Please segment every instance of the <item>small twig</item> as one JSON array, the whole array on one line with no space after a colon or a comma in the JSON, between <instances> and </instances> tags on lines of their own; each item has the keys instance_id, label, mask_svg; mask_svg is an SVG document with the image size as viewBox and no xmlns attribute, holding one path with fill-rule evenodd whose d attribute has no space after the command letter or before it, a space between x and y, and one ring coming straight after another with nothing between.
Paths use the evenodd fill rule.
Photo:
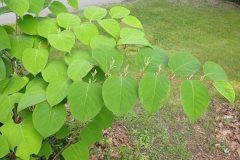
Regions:
<instances>
[{"instance_id":1,"label":"small twig","mask_svg":"<svg viewBox=\"0 0 240 160\"><path fill-rule=\"evenodd\" d=\"M63 150L61 150L56 154L55 155L52 160L57 160L60 155L61 155L63 151L69 147L72 143L72 142L70 139L69 142L61 149Z\"/></svg>"}]
</instances>

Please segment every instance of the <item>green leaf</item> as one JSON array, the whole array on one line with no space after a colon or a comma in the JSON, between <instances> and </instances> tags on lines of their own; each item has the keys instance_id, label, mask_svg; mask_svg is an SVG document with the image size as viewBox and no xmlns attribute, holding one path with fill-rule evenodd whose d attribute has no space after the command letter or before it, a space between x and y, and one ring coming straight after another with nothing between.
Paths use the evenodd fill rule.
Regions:
<instances>
[{"instance_id":1,"label":"green leaf","mask_svg":"<svg viewBox=\"0 0 240 160\"><path fill-rule=\"evenodd\" d=\"M116 42L114 38L111 38L106 36L100 35L98 35L93 38L92 39L90 43L91 48L94 49L98 47L104 46L114 48L116 46Z\"/></svg>"},{"instance_id":2,"label":"green leaf","mask_svg":"<svg viewBox=\"0 0 240 160\"><path fill-rule=\"evenodd\" d=\"M182 105L185 113L192 122L194 122L204 114L208 107L210 100L210 99L207 87L204 86L201 81L194 80L194 81L187 80L182 83L181 88L180 94L181 102Z\"/></svg>"},{"instance_id":3,"label":"green leaf","mask_svg":"<svg viewBox=\"0 0 240 160\"><path fill-rule=\"evenodd\" d=\"M108 33L115 38L118 38L120 33L120 26L118 22L116 20L112 19L106 19L102 20L99 20L98 22L101 27Z\"/></svg>"},{"instance_id":4,"label":"green leaf","mask_svg":"<svg viewBox=\"0 0 240 160\"><path fill-rule=\"evenodd\" d=\"M6 156L10 151L9 150L9 146L7 141L5 137L1 135L0 136L0 147L1 145L0 150L0 158L2 158Z\"/></svg>"},{"instance_id":5,"label":"green leaf","mask_svg":"<svg viewBox=\"0 0 240 160\"><path fill-rule=\"evenodd\" d=\"M48 83L43 80L44 79L40 77L36 77L30 81L27 85L26 87L26 91L32 90L30 89L33 87L37 87L35 86L42 88L42 89L46 89L46 88L48 84Z\"/></svg>"},{"instance_id":6,"label":"green leaf","mask_svg":"<svg viewBox=\"0 0 240 160\"><path fill-rule=\"evenodd\" d=\"M64 52L68 52L70 53L75 43L75 36L72 31L68 30L65 30L57 34L49 34L48 39L50 44L55 48L59 50Z\"/></svg>"},{"instance_id":7,"label":"green leaf","mask_svg":"<svg viewBox=\"0 0 240 160\"><path fill-rule=\"evenodd\" d=\"M4 2L9 8L11 10L16 13L21 17L23 17L26 12L28 11L29 7L29 0L4 0Z\"/></svg>"},{"instance_id":8,"label":"green leaf","mask_svg":"<svg viewBox=\"0 0 240 160\"><path fill-rule=\"evenodd\" d=\"M53 107L49 106L47 102L44 102L37 105L33 113L33 120L34 128L45 138L46 138L54 134L61 129L66 120L66 110L65 106L61 104Z\"/></svg>"},{"instance_id":9,"label":"green leaf","mask_svg":"<svg viewBox=\"0 0 240 160\"><path fill-rule=\"evenodd\" d=\"M138 87L137 82L133 79L129 77L124 77L120 76L120 77L115 76L111 76L104 82L103 89L103 96L104 102L108 109L118 116L123 116L121 115L125 114L133 108L136 103L138 95Z\"/></svg>"},{"instance_id":10,"label":"green leaf","mask_svg":"<svg viewBox=\"0 0 240 160\"><path fill-rule=\"evenodd\" d=\"M105 107L103 107L99 114L94 118L94 122L95 121L97 122L101 129L105 129L111 127L114 120L114 116L112 112L111 112Z\"/></svg>"},{"instance_id":11,"label":"green leaf","mask_svg":"<svg viewBox=\"0 0 240 160\"><path fill-rule=\"evenodd\" d=\"M93 58L97 61L102 70L106 73L112 72L113 71L117 71L121 69L123 62L123 54L118 51L117 49L105 46L100 47L100 46L94 49L92 54Z\"/></svg>"},{"instance_id":12,"label":"green leaf","mask_svg":"<svg viewBox=\"0 0 240 160\"><path fill-rule=\"evenodd\" d=\"M48 143L50 142L43 142L42 146L38 154L38 156L42 157L46 157L44 158L49 159L50 156L53 152L53 150L50 144Z\"/></svg>"},{"instance_id":13,"label":"green leaf","mask_svg":"<svg viewBox=\"0 0 240 160\"><path fill-rule=\"evenodd\" d=\"M48 61L48 50L44 49L38 49L28 48L23 52L22 59L23 65L26 69L26 70L34 75L36 75L42 71L45 67Z\"/></svg>"},{"instance_id":14,"label":"green leaf","mask_svg":"<svg viewBox=\"0 0 240 160\"><path fill-rule=\"evenodd\" d=\"M67 80L57 80L59 81L50 82L47 88L46 92L46 96L47 100L51 107L52 106L53 106L59 103L67 96L68 90L71 84L71 81Z\"/></svg>"},{"instance_id":15,"label":"green leaf","mask_svg":"<svg viewBox=\"0 0 240 160\"><path fill-rule=\"evenodd\" d=\"M99 7L95 6L89 6L91 7L86 7L84 10L84 14L85 18L89 19L91 21L96 20L100 20L104 18L107 14L107 10L104 8Z\"/></svg>"},{"instance_id":16,"label":"green leaf","mask_svg":"<svg viewBox=\"0 0 240 160\"><path fill-rule=\"evenodd\" d=\"M23 51L28 48L32 48L34 41L33 37L23 35L19 35L15 36L16 35L11 35L10 37L9 35L11 46L11 50L9 52L12 56L18 58L20 60L21 60Z\"/></svg>"},{"instance_id":17,"label":"green leaf","mask_svg":"<svg viewBox=\"0 0 240 160\"><path fill-rule=\"evenodd\" d=\"M45 1L46 0L29 0L29 4L30 8L29 6L29 11L36 14L37 15L41 12L44 7Z\"/></svg>"},{"instance_id":18,"label":"green leaf","mask_svg":"<svg viewBox=\"0 0 240 160\"><path fill-rule=\"evenodd\" d=\"M42 71L42 75L44 80L47 82L52 82L64 79L67 79L67 66L64 62L59 60L54 60L56 61L53 61L47 64L46 68Z\"/></svg>"},{"instance_id":19,"label":"green leaf","mask_svg":"<svg viewBox=\"0 0 240 160\"><path fill-rule=\"evenodd\" d=\"M65 160L80 160L78 159L84 160L88 160L89 158L89 147L85 144L80 141L80 142L73 144L63 151L63 154L62 154Z\"/></svg>"},{"instance_id":20,"label":"green leaf","mask_svg":"<svg viewBox=\"0 0 240 160\"><path fill-rule=\"evenodd\" d=\"M71 131L65 124L55 135L56 138L59 139L63 139L66 138L70 133Z\"/></svg>"},{"instance_id":21,"label":"green leaf","mask_svg":"<svg viewBox=\"0 0 240 160\"><path fill-rule=\"evenodd\" d=\"M11 46L9 37L4 27L0 26L0 36L1 34L0 39L0 51L6 49L11 49Z\"/></svg>"},{"instance_id":22,"label":"green leaf","mask_svg":"<svg viewBox=\"0 0 240 160\"><path fill-rule=\"evenodd\" d=\"M35 86L31 87L29 90L28 89L25 93L21 98L19 102L18 108L18 112L19 112L27 108L28 107L30 107L46 100L46 93L44 89L40 86Z\"/></svg>"},{"instance_id":23,"label":"green leaf","mask_svg":"<svg viewBox=\"0 0 240 160\"><path fill-rule=\"evenodd\" d=\"M1 101L0 106L0 122L2 123L9 122L7 121L11 120L12 116L12 110L13 106L12 105L9 97L5 95L1 95L0 93L0 103Z\"/></svg>"},{"instance_id":24,"label":"green leaf","mask_svg":"<svg viewBox=\"0 0 240 160\"><path fill-rule=\"evenodd\" d=\"M57 19L58 25L66 29L72 28L71 29L75 27L75 26L79 26L81 22L80 18L77 15L68 13L59 13L57 17Z\"/></svg>"},{"instance_id":25,"label":"green leaf","mask_svg":"<svg viewBox=\"0 0 240 160\"><path fill-rule=\"evenodd\" d=\"M3 58L2 60L3 60L5 66L6 74L6 78L10 77L13 73L14 71L12 66L12 62L9 60ZM1 72L4 73L4 72L5 71ZM1 77L0 79L1 81Z\"/></svg>"},{"instance_id":26,"label":"green leaf","mask_svg":"<svg viewBox=\"0 0 240 160\"><path fill-rule=\"evenodd\" d=\"M225 81L215 81L213 84L214 86L220 94L226 98L229 102L234 103L235 99L235 92L232 86L229 82Z\"/></svg>"},{"instance_id":27,"label":"green leaf","mask_svg":"<svg viewBox=\"0 0 240 160\"><path fill-rule=\"evenodd\" d=\"M23 77L17 76L16 75L12 77L9 81L7 85L4 89L3 93L8 95L11 94L15 93L19 91L23 88L25 87L29 80L27 77Z\"/></svg>"},{"instance_id":28,"label":"green leaf","mask_svg":"<svg viewBox=\"0 0 240 160\"><path fill-rule=\"evenodd\" d=\"M68 11L64 4L58 1L53 1L49 7L49 9L53 14L58 15L59 13L63 13L68 12Z\"/></svg>"},{"instance_id":29,"label":"green leaf","mask_svg":"<svg viewBox=\"0 0 240 160\"><path fill-rule=\"evenodd\" d=\"M228 81L228 77L223 68L219 65L211 61L207 61L203 66L203 70L206 77L212 80L217 81Z\"/></svg>"},{"instance_id":30,"label":"green leaf","mask_svg":"<svg viewBox=\"0 0 240 160\"><path fill-rule=\"evenodd\" d=\"M110 16L113 18L120 19L125 17L129 15L130 13L130 11L124 7L120 6L115 6L111 8L109 12Z\"/></svg>"},{"instance_id":31,"label":"green leaf","mask_svg":"<svg viewBox=\"0 0 240 160\"><path fill-rule=\"evenodd\" d=\"M123 22L128 25L132 27L139 28L139 29L143 29L142 23L139 21L139 19L133 16L127 16L121 20L123 21Z\"/></svg>"},{"instance_id":32,"label":"green leaf","mask_svg":"<svg viewBox=\"0 0 240 160\"><path fill-rule=\"evenodd\" d=\"M68 4L72 7L76 9L78 9L78 0L68 0Z\"/></svg>"},{"instance_id":33,"label":"green leaf","mask_svg":"<svg viewBox=\"0 0 240 160\"><path fill-rule=\"evenodd\" d=\"M9 96L9 97L11 104L11 106L15 106L14 105L19 103L20 100L23 95L23 93L15 93Z\"/></svg>"},{"instance_id":34,"label":"green leaf","mask_svg":"<svg viewBox=\"0 0 240 160\"><path fill-rule=\"evenodd\" d=\"M144 32L141 31L137 29L131 28L122 28L120 32L120 38L118 42L118 45L127 45L125 44L132 45L137 45L150 46L151 48L151 45L148 40L144 37Z\"/></svg>"},{"instance_id":35,"label":"green leaf","mask_svg":"<svg viewBox=\"0 0 240 160\"><path fill-rule=\"evenodd\" d=\"M102 93L102 89L101 85L92 83L88 84L90 83L80 82L74 82L69 91L68 98L68 100L70 107L71 112L76 119L82 122L88 121L89 120L95 117L100 111L103 106Z\"/></svg>"},{"instance_id":36,"label":"green leaf","mask_svg":"<svg viewBox=\"0 0 240 160\"><path fill-rule=\"evenodd\" d=\"M4 62L2 58L0 56L0 80L2 80L6 78L6 67Z\"/></svg>"},{"instance_id":37,"label":"green leaf","mask_svg":"<svg viewBox=\"0 0 240 160\"><path fill-rule=\"evenodd\" d=\"M86 22L80 25L81 26L77 26L74 28L74 32L76 36L79 41L86 45L90 45L91 40L96 36L99 34L98 29L94 24L89 22Z\"/></svg>"},{"instance_id":38,"label":"green leaf","mask_svg":"<svg viewBox=\"0 0 240 160\"><path fill-rule=\"evenodd\" d=\"M159 109L166 103L169 98L170 92L170 82L167 76L165 75L160 75L160 76L153 73L147 73L149 74L145 74L143 78L141 80L139 86L139 95L140 99L143 104L145 109L150 112L155 112Z\"/></svg>"},{"instance_id":39,"label":"green leaf","mask_svg":"<svg viewBox=\"0 0 240 160\"><path fill-rule=\"evenodd\" d=\"M35 16L34 18L32 15L26 15L22 18L24 19L19 19L17 22L18 25L22 32L29 35L37 35L38 33L37 34L38 26L38 22Z\"/></svg>"},{"instance_id":40,"label":"green leaf","mask_svg":"<svg viewBox=\"0 0 240 160\"><path fill-rule=\"evenodd\" d=\"M166 54L164 50L158 47L154 46L153 48L147 47L141 48L138 52L135 58L135 62L137 66L139 69L143 69L149 72L158 72L159 69L167 67L168 63L168 59L169 59L167 54Z\"/></svg>"},{"instance_id":41,"label":"green leaf","mask_svg":"<svg viewBox=\"0 0 240 160\"><path fill-rule=\"evenodd\" d=\"M69 67L67 73L68 71L68 75L73 81L77 81L80 80L84 77L90 72L93 67L93 64L90 62L86 60L77 60L73 61L73 62L69 64Z\"/></svg>"},{"instance_id":42,"label":"green leaf","mask_svg":"<svg viewBox=\"0 0 240 160\"><path fill-rule=\"evenodd\" d=\"M177 53L170 57L168 65L169 65L169 67L174 74L178 76L189 76L193 75L200 70L201 64L198 59L191 54L186 52Z\"/></svg>"},{"instance_id":43,"label":"green leaf","mask_svg":"<svg viewBox=\"0 0 240 160\"><path fill-rule=\"evenodd\" d=\"M57 34L58 32L59 27L58 27L56 19L48 18L42 18L44 19L40 19L38 22L38 34L43 37L46 38L48 38L48 35L51 34Z\"/></svg>"},{"instance_id":44,"label":"green leaf","mask_svg":"<svg viewBox=\"0 0 240 160\"><path fill-rule=\"evenodd\" d=\"M75 50L70 54L65 54L65 58L64 56L65 61L68 65L72 63L73 61L78 60L91 60L91 54L89 52L82 50Z\"/></svg>"},{"instance_id":45,"label":"green leaf","mask_svg":"<svg viewBox=\"0 0 240 160\"><path fill-rule=\"evenodd\" d=\"M42 138L34 128L33 125L31 115L28 115L28 116L24 118L20 124L15 124L14 122L10 122L3 125L0 129L1 132L3 136L7 139L10 149L13 150L17 145L16 156L22 159L29 159L31 154L38 154L39 151L41 147L42 142Z\"/></svg>"}]
</instances>

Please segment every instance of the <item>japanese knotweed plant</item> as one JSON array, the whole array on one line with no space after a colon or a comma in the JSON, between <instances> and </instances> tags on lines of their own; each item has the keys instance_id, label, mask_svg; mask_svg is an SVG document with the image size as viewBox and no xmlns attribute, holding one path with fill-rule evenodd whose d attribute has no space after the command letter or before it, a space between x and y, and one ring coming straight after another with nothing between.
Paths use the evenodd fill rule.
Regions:
<instances>
[{"instance_id":1,"label":"japanese knotweed plant","mask_svg":"<svg viewBox=\"0 0 240 160\"><path fill-rule=\"evenodd\" d=\"M178 76L182 81L180 89L180 100L184 111L190 121L195 122L207 110L210 100L208 89L204 83L213 84L217 91L229 101L234 103L235 93L224 70L216 63L209 61L202 65L197 58L187 52L176 53L169 57L164 50L156 46L152 46L145 36L142 24L136 17L131 15L129 10L119 5L108 10L94 6L85 8L81 18L77 15L69 13L66 7L58 1L32 0L3 0L5 6L0 9L1 14L8 12L14 12L17 16L16 25L7 26L7 25L0 26L0 120L1 124L0 131L0 158L20 159L24 160L35 159L42 157L53 159L63 158L67 160L89 160L89 150L94 143L102 139L102 130L111 126L114 116L122 116L132 110L136 103L140 101L147 112L157 112L170 98L170 80ZM53 138L63 138L69 135L66 122L70 123L74 119L87 125L80 131L77 141L70 139L64 148L57 152L50 147L49 140ZM38 17L39 12L47 7L52 13L52 17ZM76 0L69 0L70 5L77 8L78 4ZM135 64L129 63L129 55L131 60L134 54Z\"/></svg>"}]
</instances>

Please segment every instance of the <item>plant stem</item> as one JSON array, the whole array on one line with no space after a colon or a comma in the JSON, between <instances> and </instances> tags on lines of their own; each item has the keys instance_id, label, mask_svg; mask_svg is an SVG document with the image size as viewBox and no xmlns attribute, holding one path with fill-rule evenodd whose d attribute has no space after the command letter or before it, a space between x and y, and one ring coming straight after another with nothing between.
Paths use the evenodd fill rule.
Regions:
<instances>
[{"instance_id":1,"label":"plant stem","mask_svg":"<svg viewBox=\"0 0 240 160\"><path fill-rule=\"evenodd\" d=\"M70 139L69 142L64 146L62 150L61 150L56 154L55 155L52 160L57 160L60 155L61 155L63 151L69 147L72 143L72 142Z\"/></svg>"}]
</instances>

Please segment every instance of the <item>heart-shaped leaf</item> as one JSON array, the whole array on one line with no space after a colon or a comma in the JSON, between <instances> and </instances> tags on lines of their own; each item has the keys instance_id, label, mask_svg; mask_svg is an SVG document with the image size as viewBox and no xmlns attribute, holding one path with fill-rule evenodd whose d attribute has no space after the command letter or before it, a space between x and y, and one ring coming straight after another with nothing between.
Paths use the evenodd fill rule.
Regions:
<instances>
[{"instance_id":1,"label":"heart-shaped leaf","mask_svg":"<svg viewBox=\"0 0 240 160\"><path fill-rule=\"evenodd\" d=\"M16 13L21 17L23 17L26 12L28 11L29 7L29 0L4 0L4 2L9 8L11 10Z\"/></svg>"},{"instance_id":2,"label":"heart-shaped leaf","mask_svg":"<svg viewBox=\"0 0 240 160\"><path fill-rule=\"evenodd\" d=\"M120 26L118 22L116 20L112 19L106 19L102 20L99 20L98 22L103 29L108 33L115 38L118 38L120 33Z\"/></svg>"},{"instance_id":3,"label":"heart-shaped leaf","mask_svg":"<svg viewBox=\"0 0 240 160\"><path fill-rule=\"evenodd\" d=\"M139 19L133 16L127 16L123 19L122 20L123 22L128 25L132 27L139 28L139 29L143 29L142 23L141 23Z\"/></svg>"},{"instance_id":4,"label":"heart-shaped leaf","mask_svg":"<svg viewBox=\"0 0 240 160\"><path fill-rule=\"evenodd\" d=\"M92 83L88 83L80 81L81 82L74 82L69 91L68 97L68 101L70 105L70 108L71 112L76 119L82 122L88 121L89 120L95 117L100 111L103 106L102 93L102 89L101 85Z\"/></svg>"},{"instance_id":5,"label":"heart-shaped leaf","mask_svg":"<svg viewBox=\"0 0 240 160\"><path fill-rule=\"evenodd\" d=\"M50 44L55 48L59 50L64 52L68 52L70 53L75 43L75 36L72 31L66 30L63 31L57 34L49 34L48 39Z\"/></svg>"},{"instance_id":6,"label":"heart-shaped leaf","mask_svg":"<svg viewBox=\"0 0 240 160\"><path fill-rule=\"evenodd\" d=\"M13 106L12 105L9 97L5 95L0 95L0 103L1 101L0 106L0 122L2 123L9 122L7 121L11 120L12 114L12 110Z\"/></svg>"},{"instance_id":7,"label":"heart-shaped leaf","mask_svg":"<svg viewBox=\"0 0 240 160\"><path fill-rule=\"evenodd\" d=\"M28 48L30 49L26 49L23 53L22 60L23 64L27 71L28 71L34 75L36 75L42 71L45 67L48 61L48 51L45 49L38 49Z\"/></svg>"},{"instance_id":8,"label":"heart-shaped leaf","mask_svg":"<svg viewBox=\"0 0 240 160\"><path fill-rule=\"evenodd\" d=\"M90 45L92 49L94 49L98 47L104 46L114 48L116 46L116 42L114 38L112 38L105 36L102 35L98 35L94 37L91 41Z\"/></svg>"},{"instance_id":9,"label":"heart-shaped leaf","mask_svg":"<svg viewBox=\"0 0 240 160\"><path fill-rule=\"evenodd\" d=\"M182 103L185 114L187 115L192 122L194 122L200 117L204 114L208 107L210 100L210 99L207 87L204 86L201 81L197 81L195 80L193 81L187 80L183 82L181 86L180 96L181 102Z\"/></svg>"},{"instance_id":10,"label":"heart-shaped leaf","mask_svg":"<svg viewBox=\"0 0 240 160\"><path fill-rule=\"evenodd\" d=\"M49 7L49 9L53 14L57 15L61 13L67 13L68 11L64 4L58 1L53 1Z\"/></svg>"},{"instance_id":11,"label":"heart-shaped leaf","mask_svg":"<svg viewBox=\"0 0 240 160\"><path fill-rule=\"evenodd\" d=\"M38 19L37 21L36 17L34 17L31 15L26 15L22 18L24 19L19 19L17 22L18 25L22 32L29 35L37 35L38 33L37 34L38 24Z\"/></svg>"},{"instance_id":12,"label":"heart-shaped leaf","mask_svg":"<svg viewBox=\"0 0 240 160\"><path fill-rule=\"evenodd\" d=\"M59 15L58 13L57 19L58 25L66 29L73 28L76 26L79 26L81 21L79 17L77 15L68 13L60 13Z\"/></svg>"},{"instance_id":13,"label":"heart-shaped leaf","mask_svg":"<svg viewBox=\"0 0 240 160\"><path fill-rule=\"evenodd\" d=\"M104 82L103 89L103 96L104 102L107 108L115 114L115 115L120 116L124 115L125 114L131 110L133 108L137 101L138 93L138 87L137 82L133 79L129 77L123 77L111 76Z\"/></svg>"},{"instance_id":14,"label":"heart-shaped leaf","mask_svg":"<svg viewBox=\"0 0 240 160\"><path fill-rule=\"evenodd\" d=\"M23 88L25 87L29 80L27 77L22 77L14 75L14 76L10 78L8 82L6 87L4 89L3 93L8 95L11 94L15 93L19 91Z\"/></svg>"},{"instance_id":15,"label":"heart-shaped leaf","mask_svg":"<svg viewBox=\"0 0 240 160\"><path fill-rule=\"evenodd\" d=\"M129 15L130 13L130 12L127 8L120 6L115 6L111 8L109 12L110 16L113 18L114 18L118 19L123 18Z\"/></svg>"},{"instance_id":16,"label":"heart-shaped leaf","mask_svg":"<svg viewBox=\"0 0 240 160\"><path fill-rule=\"evenodd\" d=\"M100 20L104 18L107 14L107 10L104 8L99 7L95 6L89 6L91 7L86 7L84 10L84 16L91 21L96 20Z\"/></svg>"},{"instance_id":17,"label":"heart-shaped leaf","mask_svg":"<svg viewBox=\"0 0 240 160\"><path fill-rule=\"evenodd\" d=\"M203 66L204 75L210 79L216 81L228 81L228 77L223 68L219 65L213 62L209 61L207 61Z\"/></svg>"},{"instance_id":18,"label":"heart-shaped leaf","mask_svg":"<svg viewBox=\"0 0 240 160\"><path fill-rule=\"evenodd\" d=\"M34 128L45 138L46 138L54 134L61 129L66 120L66 109L64 105L58 105L53 107L49 106L47 102L45 102L38 104L35 108L35 109L33 113L33 120Z\"/></svg>"},{"instance_id":19,"label":"heart-shaped leaf","mask_svg":"<svg viewBox=\"0 0 240 160\"><path fill-rule=\"evenodd\" d=\"M234 103L235 99L235 92L232 86L229 82L225 81L217 81L213 83L214 86L220 94L224 96L229 102Z\"/></svg>"},{"instance_id":20,"label":"heart-shaped leaf","mask_svg":"<svg viewBox=\"0 0 240 160\"><path fill-rule=\"evenodd\" d=\"M40 19L38 23L38 34L41 36L45 38L48 38L49 33L50 34L54 34L58 33L59 27L58 27L56 19L48 18L43 18L45 19Z\"/></svg>"},{"instance_id":21,"label":"heart-shaped leaf","mask_svg":"<svg viewBox=\"0 0 240 160\"><path fill-rule=\"evenodd\" d=\"M150 112L155 112L161 107L165 104L169 97L170 91L170 82L166 75L160 75L160 76L153 73L147 73L149 74L145 74L143 78L141 80L139 86L139 96L143 104L145 109ZM153 85L148 85L151 84Z\"/></svg>"},{"instance_id":22,"label":"heart-shaped leaf","mask_svg":"<svg viewBox=\"0 0 240 160\"><path fill-rule=\"evenodd\" d=\"M68 0L68 4L72 7L76 9L78 9L78 0Z\"/></svg>"},{"instance_id":23,"label":"heart-shaped leaf","mask_svg":"<svg viewBox=\"0 0 240 160\"><path fill-rule=\"evenodd\" d=\"M174 74L178 76L190 76L194 74L200 70L201 66L201 64L198 59L191 54L189 53L185 53L185 52L183 53L177 53L170 57L168 65L169 65L169 67Z\"/></svg>"},{"instance_id":24,"label":"heart-shaped leaf","mask_svg":"<svg viewBox=\"0 0 240 160\"><path fill-rule=\"evenodd\" d=\"M90 45L91 40L96 36L99 34L98 29L94 24L89 22L86 22L82 24L80 26L76 26L74 29L74 32L78 40L80 40L83 44L88 45Z\"/></svg>"},{"instance_id":25,"label":"heart-shaped leaf","mask_svg":"<svg viewBox=\"0 0 240 160\"><path fill-rule=\"evenodd\" d=\"M45 1L46 0L29 0L29 4L30 8L29 6L29 11L36 14L37 16L44 7Z\"/></svg>"}]
</instances>

